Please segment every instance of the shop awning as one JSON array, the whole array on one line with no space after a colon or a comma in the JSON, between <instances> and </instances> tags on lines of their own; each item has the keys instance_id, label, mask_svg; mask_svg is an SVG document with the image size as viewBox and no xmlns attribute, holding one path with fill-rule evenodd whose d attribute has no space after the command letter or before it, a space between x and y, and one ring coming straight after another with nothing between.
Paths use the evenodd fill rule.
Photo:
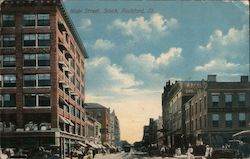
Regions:
<instances>
[{"instance_id":1,"label":"shop awning","mask_svg":"<svg viewBox=\"0 0 250 159\"><path fill-rule=\"evenodd\" d=\"M95 144L100 148L106 148L104 146L100 144Z\"/></svg>"},{"instance_id":2,"label":"shop awning","mask_svg":"<svg viewBox=\"0 0 250 159\"><path fill-rule=\"evenodd\" d=\"M69 123L67 119L61 116L59 116L59 122L69 124Z\"/></svg>"},{"instance_id":3,"label":"shop awning","mask_svg":"<svg viewBox=\"0 0 250 159\"><path fill-rule=\"evenodd\" d=\"M108 148L112 149L111 144L110 146L107 142L105 145L107 149Z\"/></svg>"},{"instance_id":4,"label":"shop awning","mask_svg":"<svg viewBox=\"0 0 250 159\"><path fill-rule=\"evenodd\" d=\"M241 131L232 135L233 137L246 136L250 136L250 130L243 130L245 131Z\"/></svg>"},{"instance_id":5,"label":"shop awning","mask_svg":"<svg viewBox=\"0 0 250 159\"><path fill-rule=\"evenodd\" d=\"M112 145L111 144L112 149L116 149L116 147Z\"/></svg>"},{"instance_id":6,"label":"shop awning","mask_svg":"<svg viewBox=\"0 0 250 159\"><path fill-rule=\"evenodd\" d=\"M72 120L66 119L67 120L69 125L74 126L74 124L70 121Z\"/></svg>"},{"instance_id":7,"label":"shop awning","mask_svg":"<svg viewBox=\"0 0 250 159\"><path fill-rule=\"evenodd\" d=\"M79 141L77 143L82 146L85 147L87 147L87 145Z\"/></svg>"},{"instance_id":8,"label":"shop awning","mask_svg":"<svg viewBox=\"0 0 250 159\"><path fill-rule=\"evenodd\" d=\"M100 146L97 146L94 142L90 142L86 141L86 144L96 149L100 148L98 147Z\"/></svg>"}]
</instances>

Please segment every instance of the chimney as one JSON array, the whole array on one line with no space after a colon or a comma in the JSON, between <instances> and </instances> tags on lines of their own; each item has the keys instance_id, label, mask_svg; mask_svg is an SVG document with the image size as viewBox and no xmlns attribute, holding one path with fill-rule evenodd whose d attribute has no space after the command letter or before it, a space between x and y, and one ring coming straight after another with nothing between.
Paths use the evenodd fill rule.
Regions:
<instances>
[{"instance_id":1,"label":"chimney","mask_svg":"<svg viewBox=\"0 0 250 159\"><path fill-rule=\"evenodd\" d=\"M241 76L241 82L245 82L243 83L248 82L248 76Z\"/></svg>"},{"instance_id":2,"label":"chimney","mask_svg":"<svg viewBox=\"0 0 250 159\"><path fill-rule=\"evenodd\" d=\"M216 82L216 75L208 75L207 81L210 82Z\"/></svg>"}]
</instances>

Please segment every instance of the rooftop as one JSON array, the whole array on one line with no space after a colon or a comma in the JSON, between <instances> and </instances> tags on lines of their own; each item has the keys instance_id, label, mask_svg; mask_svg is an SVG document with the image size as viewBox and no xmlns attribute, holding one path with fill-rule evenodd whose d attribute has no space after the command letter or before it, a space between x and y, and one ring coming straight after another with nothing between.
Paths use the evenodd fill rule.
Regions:
<instances>
[{"instance_id":1,"label":"rooftop","mask_svg":"<svg viewBox=\"0 0 250 159\"><path fill-rule=\"evenodd\" d=\"M109 109L104 106L100 104L96 103L86 103L85 106L86 109Z\"/></svg>"}]
</instances>

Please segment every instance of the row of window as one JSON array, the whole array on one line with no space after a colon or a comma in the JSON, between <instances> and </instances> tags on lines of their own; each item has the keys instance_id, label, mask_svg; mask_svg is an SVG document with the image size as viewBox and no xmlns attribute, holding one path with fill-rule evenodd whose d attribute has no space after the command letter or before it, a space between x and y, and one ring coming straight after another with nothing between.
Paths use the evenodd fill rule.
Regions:
<instances>
[{"instance_id":1,"label":"row of window","mask_svg":"<svg viewBox=\"0 0 250 159\"><path fill-rule=\"evenodd\" d=\"M31 74L29 75L25 75L23 76L24 82L24 87L37 87L50 86L51 84L50 74Z\"/></svg>"},{"instance_id":2,"label":"row of window","mask_svg":"<svg viewBox=\"0 0 250 159\"><path fill-rule=\"evenodd\" d=\"M49 86L51 85L50 74L31 74L29 75L24 75L23 77L23 81L24 87L40 87ZM0 75L0 86L3 87L16 87L16 75Z\"/></svg>"},{"instance_id":3,"label":"row of window","mask_svg":"<svg viewBox=\"0 0 250 159\"><path fill-rule=\"evenodd\" d=\"M24 34L23 37L23 47L50 47L50 34L44 33L40 33L42 34ZM16 35L10 34L8 35L4 35L0 36L0 46L6 48L11 48L16 47Z\"/></svg>"},{"instance_id":4,"label":"row of window","mask_svg":"<svg viewBox=\"0 0 250 159\"><path fill-rule=\"evenodd\" d=\"M25 94L24 97L24 107L49 107L50 105L50 95L48 94ZM0 107L16 107L16 95L14 94L0 94Z\"/></svg>"},{"instance_id":5,"label":"row of window","mask_svg":"<svg viewBox=\"0 0 250 159\"><path fill-rule=\"evenodd\" d=\"M26 67L49 67L50 65L50 54L24 54L23 57L23 66ZM0 67L16 67L16 56L14 55L0 55Z\"/></svg>"},{"instance_id":6,"label":"row of window","mask_svg":"<svg viewBox=\"0 0 250 159\"><path fill-rule=\"evenodd\" d=\"M233 100L233 95L231 94L225 94L224 97L224 101L226 106L232 106ZM218 105L220 101L220 95L218 94L212 94L211 98L213 105L214 106L218 106ZM246 99L246 94L244 93L239 93L238 96L238 101L240 105L245 103Z\"/></svg>"},{"instance_id":7,"label":"row of window","mask_svg":"<svg viewBox=\"0 0 250 159\"><path fill-rule=\"evenodd\" d=\"M225 126L228 128L232 128L233 124L233 118L232 113L226 113L224 119L225 117ZM241 127L246 127L246 113L239 113L238 118L238 126ZM212 126L215 127L219 127L220 116L219 114L212 114Z\"/></svg>"},{"instance_id":8,"label":"row of window","mask_svg":"<svg viewBox=\"0 0 250 159\"><path fill-rule=\"evenodd\" d=\"M36 26L50 26L50 18L49 14L24 14L23 17L23 26L33 27ZM5 14L3 15L2 16L2 26L5 27L13 27L17 26L15 24L15 19L16 19L15 15L9 15Z\"/></svg>"},{"instance_id":9,"label":"row of window","mask_svg":"<svg viewBox=\"0 0 250 159\"><path fill-rule=\"evenodd\" d=\"M50 105L50 95L46 94L28 94L24 95L24 106L27 107L49 107Z\"/></svg>"},{"instance_id":10,"label":"row of window","mask_svg":"<svg viewBox=\"0 0 250 159\"><path fill-rule=\"evenodd\" d=\"M65 124L60 122L59 125L59 127L61 131L65 131L69 133L78 134L76 135L81 135L81 128L80 124L75 124L73 123L74 126L71 126L71 129L69 124ZM85 129L83 125L82 127L82 134L84 137L85 133Z\"/></svg>"}]
</instances>

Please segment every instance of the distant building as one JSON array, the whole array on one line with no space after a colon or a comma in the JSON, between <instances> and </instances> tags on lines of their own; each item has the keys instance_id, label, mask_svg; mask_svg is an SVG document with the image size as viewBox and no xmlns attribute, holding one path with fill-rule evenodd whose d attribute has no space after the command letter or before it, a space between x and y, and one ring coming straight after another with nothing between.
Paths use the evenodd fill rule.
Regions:
<instances>
[{"instance_id":1,"label":"distant building","mask_svg":"<svg viewBox=\"0 0 250 159\"><path fill-rule=\"evenodd\" d=\"M69 157L71 147L73 142L85 142L85 122L83 118L86 113L84 106L85 95L84 90L85 77L84 65L87 54L82 42L78 35L75 27L67 13L61 0L4 0L1 5L1 10L0 14L1 18L0 43L0 134L1 147L12 147L17 145L21 147L27 147L55 145L59 147L61 157Z\"/></svg>"},{"instance_id":2,"label":"distant building","mask_svg":"<svg viewBox=\"0 0 250 159\"><path fill-rule=\"evenodd\" d=\"M148 126L144 126L144 131L142 143L145 147L154 147L160 149L164 144L163 128L162 125L162 118L160 115L159 118L155 120L152 118L149 119L149 124Z\"/></svg>"},{"instance_id":3,"label":"distant building","mask_svg":"<svg viewBox=\"0 0 250 159\"><path fill-rule=\"evenodd\" d=\"M250 128L250 84L247 76L242 76L240 82L216 82L216 76L211 77L209 76L204 88L196 93L194 97L189 100L185 105L186 119L186 132L187 142L198 145L203 143L208 144L219 147L226 143L230 138L231 140L233 134L237 132L242 130L246 130Z\"/></svg>"},{"instance_id":4,"label":"distant building","mask_svg":"<svg viewBox=\"0 0 250 159\"><path fill-rule=\"evenodd\" d=\"M163 127L163 121L161 116L159 116L158 119L155 120L157 129L156 136L157 145L160 149L164 144L164 140Z\"/></svg>"},{"instance_id":5,"label":"distant building","mask_svg":"<svg viewBox=\"0 0 250 159\"><path fill-rule=\"evenodd\" d=\"M110 115L110 127L111 137L111 141L113 145L119 145L120 139L120 128L119 121L116 115L114 109L113 111Z\"/></svg>"},{"instance_id":6,"label":"distant building","mask_svg":"<svg viewBox=\"0 0 250 159\"><path fill-rule=\"evenodd\" d=\"M186 145L184 138L185 130L185 110L184 103L185 103L194 96L198 89L201 89L203 86L203 81L176 81L175 84L170 84L169 80L164 88L164 91L162 95L162 109L163 125L165 140L165 145L171 146L180 147L183 145Z\"/></svg>"},{"instance_id":7,"label":"distant building","mask_svg":"<svg viewBox=\"0 0 250 159\"><path fill-rule=\"evenodd\" d=\"M92 117L90 116L92 115L87 115L86 124L86 143L91 143L90 147L91 146L94 145L94 148L96 145L100 145L102 144L101 139L101 123L96 120L96 119ZM88 114L88 112L86 113Z\"/></svg>"},{"instance_id":8,"label":"distant building","mask_svg":"<svg viewBox=\"0 0 250 159\"><path fill-rule=\"evenodd\" d=\"M102 127L100 131L101 131L101 140L103 144L111 144L111 139L110 122L110 109L105 107L106 106L101 105L97 103L87 103L85 106L86 109L92 117L94 117L100 124L101 122Z\"/></svg>"},{"instance_id":9,"label":"distant building","mask_svg":"<svg viewBox=\"0 0 250 159\"><path fill-rule=\"evenodd\" d=\"M145 127L144 125L143 132L143 140L142 140L145 146L147 147L149 144L149 127L147 124Z\"/></svg>"},{"instance_id":10,"label":"distant building","mask_svg":"<svg viewBox=\"0 0 250 159\"><path fill-rule=\"evenodd\" d=\"M242 76L240 82L216 82L216 75L209 75L207 81L204 80L200 81L181 81L171 84L168 82L164 89L162 97L163 117L163 124L166 144L173 146L180 146L185 145L186 147L188 143L199 145L200 144L209 144L215 146L222 146L227 140L231 138L233 133L242 130L249 129L250 115L250 102L249 104L250 88L249 81L247 76Z\"/></svg>"}]
</instances>

